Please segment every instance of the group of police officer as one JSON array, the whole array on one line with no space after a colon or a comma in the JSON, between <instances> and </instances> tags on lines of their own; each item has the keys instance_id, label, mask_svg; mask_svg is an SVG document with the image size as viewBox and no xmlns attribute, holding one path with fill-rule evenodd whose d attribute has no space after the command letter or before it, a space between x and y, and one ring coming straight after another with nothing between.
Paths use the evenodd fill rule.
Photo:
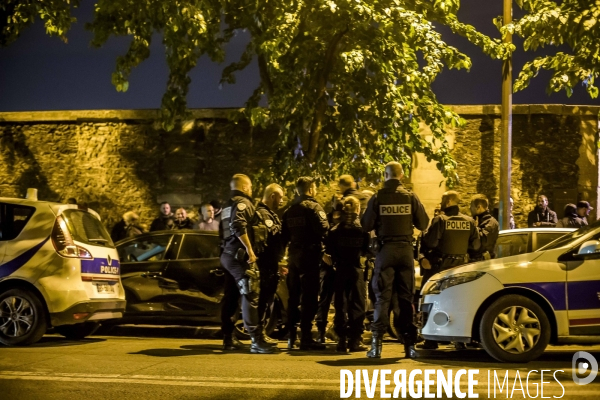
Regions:
<instances>
[{"instance_id":1,"label":"group of police officer","mask_svg":"<svg viewBox=\"0 0 600 400\"><path fill-rule=\"evenodd\" d=\"M334 328L339 337L336 350L341 352L367 350L361 343L365 315L366 287L361 258L371 250L376 253L371 286L375 296L375 305L371 347L366 356L373 358L381 358L383 336L388 327L392 296L396 300L398 312L395 324L404 344L406 357L415 358L419 355L415 348L417 329L414 323L413 295L415 278L413 238L413 227L423 232L419 259L424 282L436 273L466 262L491 258L499 228L498 223L489 213L487 199L482 195L475 196L471 203L471 212L477 221L459 212L460 195L453 191L446 192L442 198L441 212L431 223L419 198L402 185L403 169L400 163L390 162L385 167L383 187L369 199L357 190L350 175L340 178L340 187L343 191L333 215L327 215L315 198L317 187L313 178L300 177L296 184L297 196L279 220L277 213L283 198L283 189L277 184L267 185L261 202L255 207L252 201L252 184L247 175L235 174L231 182L231 198L223 209L220 228L223 250L220 261L226 271L226 285L222 311L223 349L231 351L242 347L233 334L233 320L241 295L241 308L244 325L251 338L250 352L263 354L277 351L276 343L265 335L264 326L268 309L273 302L278 280L278 264L288 247L288 350L297 347L297 323L300 326L299 350L318 350L326 348L324 335L329 307L334 294ZM317 315L318 341L312 338L312 326ZM425 348L435 348L436 342L425 342Z\"/></svg>"}]
</instances>

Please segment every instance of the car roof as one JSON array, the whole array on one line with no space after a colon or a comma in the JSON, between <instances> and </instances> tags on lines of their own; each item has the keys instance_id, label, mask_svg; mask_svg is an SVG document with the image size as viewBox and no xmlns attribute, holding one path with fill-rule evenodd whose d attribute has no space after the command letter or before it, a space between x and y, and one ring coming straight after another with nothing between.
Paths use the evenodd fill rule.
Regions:
<instances>
[{"instance_id":1,"label":"car roof","mask_svg":"<svg viewBox=\"0 0 600 400\"><path fill-rule=\"evenodd\" d=\"M218 231L203 231L191 229L178 229L176 230L160 230L148 232L134 237L130 237L122 239L115 243L115 245L120 245L123 243L128 242L132 240L142 238L156 236L164 234L194 234L206 236L218 236Z\"/></svg>"},{"instance_id":2,"label":"car roof","mask_svg":"<svg viewBox=\"0 0 600 400\"><path fill-rule=\"evenodd\" d=\"M499 232L500 234L521 233L535 232L550 233L558 233L562 232L566 233L571 232L577 230L577 228L566 228L544 227L538 228L524 228L512 229L502 230Z\"/></svg>"}]
</instances>

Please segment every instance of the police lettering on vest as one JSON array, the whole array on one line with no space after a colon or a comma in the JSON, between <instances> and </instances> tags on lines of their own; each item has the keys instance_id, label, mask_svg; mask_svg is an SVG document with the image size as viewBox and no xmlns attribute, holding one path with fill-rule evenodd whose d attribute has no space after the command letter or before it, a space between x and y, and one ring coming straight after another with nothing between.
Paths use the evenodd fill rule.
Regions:
<instances>
[{"instance_id":1,"label":"police lettering on vest","mask_svg":"<svg viewBox=\"0 0 600 400\"><path fill-rule=\"evenodd\" d=\"M380 205L380 216L395 215L411 215L411 204L392 204L390 205Z\"/></svg>"},{"instance_id":2,"label":"police lettering on vest","mask_svg":"<svg viewBox=\"0 0 600 400\"><path fill-rule=\"evenodd\" d=\"M454 220L447 220L446 223L446 230L463 230L470 231L471 227L471 225L469 221Z\"/></svg>"}]
</instances>

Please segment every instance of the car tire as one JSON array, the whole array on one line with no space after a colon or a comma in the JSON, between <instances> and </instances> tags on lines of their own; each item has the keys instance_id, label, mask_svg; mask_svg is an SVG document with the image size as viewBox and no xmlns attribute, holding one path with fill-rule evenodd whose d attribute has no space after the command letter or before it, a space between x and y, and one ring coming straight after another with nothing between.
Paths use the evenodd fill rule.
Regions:
<instances>
[{"instance_id":1,"label":"car tire","mask_svg":"<svg viewBox=\"0 0 600 400\"><path fill-rule=\"evenodd\" d=\"M484 313L480 325L480 332L481 344L488 354L497 360L504 362L522 363L534 360L543 353L551 338L551 326L544 310L535 301L520 295L508 295L500 298L490 305Z\"/></svg>"},{"instance_id":2,"label":"car tire","mask_svg":"<svg viewBox=\"0 0 600 400\"><path fill-rule=\"evenodd\" d=\"M96 322L85 322L71 325L63 325L54 327L55 331L66 338L70 340L81 340L88 336L92 335L95 331L99 328L100 324Z\"/></svg>"},{"instance_id":3,"label":"car tire","mask_svg":"<svg viewBox=\"0 0 600 400\"><path fill-rule=\"evenodd\" d=\"M0 343L11 346L23 346L32 344L40 340L47 330L46 313L43 305L36 295L25 289L11 289L0 294Z\"/></svg>"}]
</instances>

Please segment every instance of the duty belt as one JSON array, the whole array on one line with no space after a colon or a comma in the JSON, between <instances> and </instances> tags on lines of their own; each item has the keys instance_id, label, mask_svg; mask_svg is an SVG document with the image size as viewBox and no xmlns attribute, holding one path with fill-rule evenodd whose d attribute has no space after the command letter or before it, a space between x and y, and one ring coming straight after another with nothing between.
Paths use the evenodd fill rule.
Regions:
<instances>
[{"instance_id":1,"label":"duty belt","mask_svg":"<svg viewBox=\"0 0 600 400\"><path fill-rule=\"evenodd\" d=\"M387 237L380 240L381 244L392 243L405 243L412 244L412 241L406 237L400 236L398 237Z\"/></svg>"}]
</instances>

